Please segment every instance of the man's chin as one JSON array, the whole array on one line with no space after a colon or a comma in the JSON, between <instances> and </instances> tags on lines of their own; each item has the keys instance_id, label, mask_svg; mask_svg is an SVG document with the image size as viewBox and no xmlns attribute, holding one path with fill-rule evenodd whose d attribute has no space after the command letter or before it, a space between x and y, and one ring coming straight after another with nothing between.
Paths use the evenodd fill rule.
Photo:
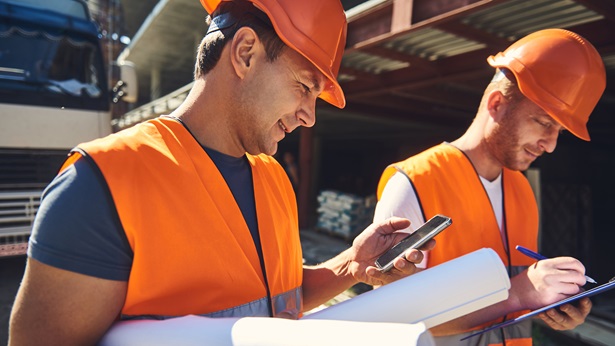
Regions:
<instances>
[{"instance_id":1,"label":"man's chin","mask_svg":"<svg viewBox=\"0 0 615 346\"><path fill-rule=\"evenodd\" d=\"M277 142L272 145L265 148L258 148L258 150L254 150L257 152L254 152L248 151L249 154L254 155L264 154L269 156L273 156L277 153L278 149L278 145Z\"/></svg>"},{"instance_id":2,"label":"man's chin","mask_svg":"<svg viewBox=\"0 0 615 346\"><path fill-rule=\"evenodd\" d=\"M512 167L507 167L510 169L516 171L524 171L530 168L531 164L532 164L533 160L532 161L524 163L518 163Z\"/></svg>"}]
</instances>

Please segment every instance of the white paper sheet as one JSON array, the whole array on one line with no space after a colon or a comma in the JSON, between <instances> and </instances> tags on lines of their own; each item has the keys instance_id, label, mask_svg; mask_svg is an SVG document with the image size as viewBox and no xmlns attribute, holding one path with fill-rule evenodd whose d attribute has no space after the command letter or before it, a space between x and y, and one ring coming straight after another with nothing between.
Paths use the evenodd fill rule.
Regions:
<instances>
[{"instance_id":1,"label":"white paper sheet","mask_svg":"<svg viewBox=\"0 0 615 346\"><path fill-rule=\"evenodd\" d=\"M322 320L290 320L275 318L207 318L192 315L163 321L129 321L116 323L103 339L99 345L104 346L166 346L170 345L185 346L201 346L205 345L226 346L326 346L353 345L357 346L390 345L430 346L435 345L432 337L423 323L413 324L376 323Z\"/></svg>"},{"instance_id":2,"label":"white paper sheet","mask_svg":"<svg viewBox=\"0 0 615 346\"><path fill-rule=\"evenodd\" d=\"M505 266L493 249L484 248L395 282L367 292L353 298L305 316L302 319L320 319L374 322L407 323L423 322L429 328L501 301L507 299L510 283Z\"/></svg>"},{"instance_id":3,"label":"white paper sheet","mask_svg":"<svg viewBox=\"0 0 615 346\"><path fill-rule=\"evenodd\" d=\"M309 345L332 346L351 344L356 346L365 345L433 345L433 338L427 329L492 304L507 299L510 283L504 265L492 249L482 249L435 267L306 316L299 320L289 320L274 318L208 318L196 316L188 316L161 321L127 321L116 323L100 342L102 346L210 345L223 346L305 346Z\"/></svg>"}]
</instances>

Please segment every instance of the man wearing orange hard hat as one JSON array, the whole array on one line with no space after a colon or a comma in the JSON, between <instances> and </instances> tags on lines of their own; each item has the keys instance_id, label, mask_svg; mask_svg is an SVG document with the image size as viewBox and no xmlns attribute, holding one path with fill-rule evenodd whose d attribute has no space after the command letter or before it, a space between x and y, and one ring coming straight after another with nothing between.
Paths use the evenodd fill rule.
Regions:
<instances>
[{"instance_id":1,"label":"man wearing orange hard hat","mask_svg":"<svg viewBox=\"0 0 615 346\"><path fill-rule=\"evenodd\" d=\"M461 137L451 142L445 142L386 168L379 182L377 194L379 198L374 219L378 221L393 215L410 219L413 225L420 225L436 214L442 213L455 220L448 230L437 236L438 246L425 254L424 262L418 267L428 268L484 247L493 248L508 268L512 286L507 300L431 329L438 345L531 345L531 322L527 321L487 332L482 335L459 340L484 328L549 304L579 292L586 281L584 265L572 257L558 257L537 262L514 249L518 245L537 251L538 210L532 189L522 173L538 157L555 149L559 134L565 129L583 140L589 140L586 123L606 87L606 73L601 57L594 47L581 36L563 29L546 29L528 35L514 43L504 51L488 58L488 63L496 69L495 75L485 91L473 122ZM564 305L558 310L553 309L540 316L553 329L571 329L582 323L591 309L591 302L586 297L578 306Z\"/></svg>"},{"instance_id":2,"label":"man wearing orange hard hat","mask_svg":"<svg viewBox=\"0 0 615 346\"><path fill-rule=\"evenodd\" d=\"M302 312L314 308L357 283L384 284L414 273L423 253L416 250L397 260L394 270L383 274L373 266L374 260L404 236L394 231L408 227L409 221L397 218L369 226L346 252L316 267L303 266L295 195L284 169L273 159L279 141L300 126L312 127L315 122L315 105L318 97L340 108L346 103L337 79L346 38L346 17L339 0L250 0L222 1L200 0L211 16L209 28L198 49L193 88L176 111L98 140L77 145L43 196L29 245L27 267L11 314L9 344L14 345L68 345L95 344L116 320L168 319L179 316L230 317L261 316L297 318Z\"/></svg>"}]
</instances>

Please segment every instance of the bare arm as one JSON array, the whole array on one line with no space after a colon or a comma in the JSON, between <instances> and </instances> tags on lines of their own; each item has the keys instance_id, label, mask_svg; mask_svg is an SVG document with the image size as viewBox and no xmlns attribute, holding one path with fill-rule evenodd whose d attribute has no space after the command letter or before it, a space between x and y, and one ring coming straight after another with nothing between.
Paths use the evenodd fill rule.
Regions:
<instances>
[{"instance_id":1,"label":"bare arm","mask_svg":"<svg viewBox=\"0 0 615 346\"><path fill-rule=\"evenodd\" d=\"M309 310L322 304L357 283L361 282L373 285L382 285L410 275L417 271L415 264L420 262L424 256L417 250L410 251L405 258L399 258L395 263L394 268L385 273L380 272L374 265L374 261L383 253L408 234L402 233L395 233L395 231L409 227L409 220L398 218L392 218L382 222L372 224L358 236L354 239L352 247L326 262L316 266L304 267L303 291L304 295L304 310ZM436 242L432 240L420 249L432 249Z\"/></svg>"},{"instance_id":2,"label":"bare arm","mask_svg":"<svg viewBox=\"0 0 615 346\"><path fill-rule=\"evenodd\" d=\"M508 299L472 313L435 327L430 330L434 336L439 336L457 334L475 326L491 321L512 312L529 309L533 310L556 302L579 292L585 283L585 269L579 261L570 257L560 257L537 262L523 272L511 279L511 286ZM587 303L583 302L579 308L569 305L564 305L565 309L559 313L554 310L549 310L545 316L540 316L552 327L557 326L557 329L571 329L582 323L591 309L591 303L587 299ZM544 319L549 315L554 316L548 321Z\"/></svg>"},{"instance_id":3,"label":"bare arm","mask_svg":"<svg viewBox=\"0 0 615 346\"><path fill-rule=\"evenodd\" d=\"M94 345L108 329L118 316L123 305L127 286L126 282L101 279L80 274L56 268L29 258L27 264L23 280L17 295L11 314L9 326L9 345L13 346L24 345Z\"/></svg>"}]
</instances>

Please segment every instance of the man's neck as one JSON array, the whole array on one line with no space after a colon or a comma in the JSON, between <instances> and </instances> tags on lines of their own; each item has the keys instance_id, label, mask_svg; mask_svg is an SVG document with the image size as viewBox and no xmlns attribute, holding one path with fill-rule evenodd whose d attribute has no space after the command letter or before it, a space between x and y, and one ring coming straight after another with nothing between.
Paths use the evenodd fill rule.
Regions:
<instances>
[{"instance_id":1,"label":"man's neck","mask_svg":"<svg viewBox=\"0 0 615 346\"><path fill-rule=\"evenodd\" d=\"M470 160L479 175L480 176L489 181L495 180L502 173L502 166L491 154L487 149L483 140L476 140L477 136L473 136L469 130L462 137L450 143L454 146L463 151Z\"/></svg>"},{"instance_id":2,"label":"man's neck","mask_svg":"<svg viewBox=\"0 0 615 346\"><path fill-rule=\"evenodd\" d=\"M173 112L169 115L179 118L182 122L189 130L198 142L202 146L212 149L229 156L240 157L244 156L245 150L238 145L233 140L234 136L230 132L231 127L227 124L228 118L225 108L220 108L222 102L214 102L220 99L217 93L221 90L217 90L208 86L216 82L211 80L214 76L213 72L207 79L201 78L196 80L188 96L180 106Z\"/></svg>"}]
</instances>

